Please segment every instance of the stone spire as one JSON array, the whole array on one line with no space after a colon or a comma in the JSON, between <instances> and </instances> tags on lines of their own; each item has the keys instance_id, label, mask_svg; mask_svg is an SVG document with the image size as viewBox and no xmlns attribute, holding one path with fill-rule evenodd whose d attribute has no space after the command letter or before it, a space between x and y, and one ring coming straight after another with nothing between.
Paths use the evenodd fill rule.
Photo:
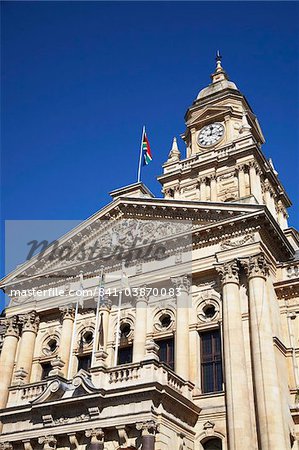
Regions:
<instances>
[{"instance_id":1,"label":"stone spire","mask_svg":"<svg viewBox=\"0 0 299 450\"><path fill-rule=\"evenodd\" d=\"M216 56L215 61L216 59L216 68L215 72L211 75L212 83L215 83L219 81L227 80L229 79L227 74L223 68L221 64L222 57L219 50L217 50Z\"/></svg>"},{"instance_id":2,"label":"stone spire","mask_svg":"<svg viewBox=\"0 0 299 450\"><path fill-rule=\"evenodd\" d=\"M180 160L181 154L178 147L177 142L177 141L176 137L173 138L172 147L168 156L168 161L176 161Z\"/></svg>"}]
</instances>

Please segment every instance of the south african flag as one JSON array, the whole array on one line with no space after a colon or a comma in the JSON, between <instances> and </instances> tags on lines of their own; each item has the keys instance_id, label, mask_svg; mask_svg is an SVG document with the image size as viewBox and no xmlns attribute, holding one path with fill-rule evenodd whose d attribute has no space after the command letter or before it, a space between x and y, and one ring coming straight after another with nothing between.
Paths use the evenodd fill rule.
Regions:
<instances>
[{"instance_id":1,"label":"south african flag","mask_svg":"<svg viewBox=\"0 0 299 450\"><path fill-rule=\"evenodd\" d=\"M149 142L145 130L143 134L142 147L143 163L143 167L144 165L148 165L152 160L153 159L152 156Z\"/></svg>"}]
</instances>

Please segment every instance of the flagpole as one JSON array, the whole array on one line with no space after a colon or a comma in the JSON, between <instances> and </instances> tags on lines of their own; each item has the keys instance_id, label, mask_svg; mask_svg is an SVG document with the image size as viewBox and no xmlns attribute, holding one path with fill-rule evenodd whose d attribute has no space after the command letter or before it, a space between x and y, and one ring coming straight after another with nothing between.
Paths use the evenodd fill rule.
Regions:
<instances>
[{"instance_id":1,"label":"flagpole","mask_svg":"<svg viewBox=\"0 0 299 450\"><path fill-rule=\"evenodd\" d=\"M138 171L138 177L137 182L140 182L141 180L141 170L142 158L143 146L143 142L145 131L145 126L143 126L142 135L140 150L139 160Z\"/></svg>"},{"instance_id":2,"label":"flagpole","mask_svg":"<svg viewBox=\"0 0 299 450\"><path fill-rule=\"evenodd\" d=\"M94 363L95 353L97 349L97 343L98 327L100 303L102 296L102 291L101 293L103 281L103 266L101 266L100 279L99 286L99 290L97 302L96 315L95 327L94 334L93 345L91 363L91 367L93 367Z\"/></svg>"},{"instance_id":3,"label":"flagpole","mask_svg":"<svg viewBox=\"0 0 299 450\"><path fill-rule=\"evenodd\" d=\"M74 342L75 344L76 328L77 320L79 304L79 298L78 296L75 309L75 313L73 327L71 343L70 352L69 363L67 379L69 380L71 377L72 372L73 352ZM81 270L79 275L80 279L80 285L81 293L83 290L83 273Z\"/></svg>"}]
</instances>

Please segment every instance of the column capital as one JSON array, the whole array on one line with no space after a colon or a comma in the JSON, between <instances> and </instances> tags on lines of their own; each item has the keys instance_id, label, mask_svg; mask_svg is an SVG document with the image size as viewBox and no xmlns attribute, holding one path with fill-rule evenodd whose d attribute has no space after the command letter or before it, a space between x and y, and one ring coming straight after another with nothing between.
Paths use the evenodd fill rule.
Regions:
<instances>
[{"instance_id":1,"label":"column capital","mask_svg":"<svg viewBox=\"0 0 299 450\"><path fill-rule=\"evenodd\" d=\"M62 319L62 320L69 319L74 320L75 314L75 309L74 307L70 305L67 305L60 308L59 309L61 313Z\"/></svg>"},{"instance_id":2,"label":"column capital","mask_svg":"<svg viewBox=\"0 0 299 450\"><path fill-rule=\"evenodd\" d=\"M138 289L138 295L136 297L136 304L140 302L144 302L148 303L149 297L148 290L146 289L146 285L144 285L139 288Z\"/></svg>"},{"instance_id":3,"label":"column capital","mask_svg":"<svg viewBox=\"0 0 299 450\"><path fill-rule=\"evenodd\" d=\"M51 450L56 449L57 440L56 439L53 435L45 435L47 436L42 436L38 438L38 443L43 445L43 450Z\"/></svg>"},{"instance_id":4,"label":"column capital","mask_svg":"<svg viewBox=\"0 0 299 450\"><path fill-rule=\"evenodd\" d=\"M100 303L100 310L106 310L110 311L112 306L112 302L107 294L105 292L105 294L101 296Z\"/></svg>"},{"instance_id":5,"label":"column capital","mask_svg":"<svg viewBox=\"0 0 299 450\"><path fill-rule=\"evenodd\" d=\"M6 327L5 336L10 336L19 337L20 333L20 324L18 316L17 317L16 315L9 318L6 318L4 322Z\"/></svg>"},{"instance_id":6,"label":"column capital","mask_svg":"<svg viewBox=\"0 0 299 450\"><path fill-rule=\"evenodd\" d=\"M236 259L231 261L217 266L216 265L216 269L220 276L221 281L223 285L229 283L234 283L239 284L239 267Z\"/></svg>"},{"instance_id":7,"label":"column capital","mask_svg":"<svg viewBox=\"0 0 299 450\"><path fill-rule=\"evenodd\" d=\"M175 286L178 290L179 288L181 292L189 293L191 286L191 282L190 277L186 274L184 275L175 277L171 277L171 281Z\"/></svg>"},{"instance_id":8,"label":"column capital","mask_svg":"<svg viewBox=\"0 0 299 450\"><path fill-rule=\"evenodd\" d=\"M30 331L31 332L37 333L40 321L39 317L36 312L37 311L32 311L30 312L25 314L21 316L20 317L20 321L22 324L22 332Z\"/></svg>"},{"instance_id":9,"label":"column capital","mask_svg":"<svg viewBox=\"0 0 299 450\"><path fill-rule=\"evenodd\" d=\"M91 438L91 443L103 443L104 441L104 431L101 429L103 428L93 428L85 431L85 436L89 438Z\"/></svg>"},{"instance_id":10,"label":"column capital","mask_svg":"<svg viewBox=\"0 0 299 450\"><path fill-rule=\"evenodd\" d=\"M13 450L13 447L11 443L7 442L2 442L4 443L0 443L0 450Z\"/></svg>"},{"instance_id":11,"label":"column capital","mask_svg":"<svg viewBox=\"0 0 299 450\"><path fill-rule=\"evenodd\" d=\"M243 171L241 172L245 172L247 167L247 164L243 163L239 164L236 166L236 171L238 172Z\"/></svg>"},{"instance_id":12,"label":"column capital","mask_svg":"<svg viewBox=\"0 0 299 450\"><path fill-rule=\"evenodd\" d=\"M140 422L136 423L136 429L141 431L142 436L149 435L155 435L158 431L158 425L156 421L152 420L147 420L149 421Z\"/></svg>"},{"instance_id":13,"label":"column capital","mask_svg":"<svg viewBox=\"0 0 299 450\"><path fill-rule=\"evenodd\" d=\"M249 260L245 260L241 262L249 279L255 277L259 277L266 278L269 272L269 266L264 255L263 254L259 254L259 255L252 256L247 259Z\"/></svg>"},{"instance_id":14,"label":"column capital","mask_svg":"<svg viewBox=\"0 0 299 450\"><path fill-rule=\"evenodd\" d=\"M217 177L216 173L214 173L209 176L211 181L217 181Z\"/></svg>"}]
</instances>

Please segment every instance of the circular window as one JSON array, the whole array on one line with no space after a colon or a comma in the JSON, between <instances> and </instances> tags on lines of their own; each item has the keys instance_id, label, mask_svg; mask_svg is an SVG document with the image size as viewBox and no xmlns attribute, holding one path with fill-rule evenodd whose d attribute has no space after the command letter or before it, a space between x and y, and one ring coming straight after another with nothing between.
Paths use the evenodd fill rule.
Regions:
<instances>
[{"instance_id":1,"label":"circular window","mask_svg":"<svg viewBox=\"0 0 299 450\"><path fill-rule=\"evenodd\" d=\"M51 353L54 353L58 346L58 342L54 339L50 339L50 341L48 343L48 347Z\"/></svg>"},{"instance_id":2,"label":"circular window","mask_svg":"<svg viewBox=\"0 0 299 450\"><path fill-rule=\"evenodd\" d=\"M59 345L59 341L57 337L55 336L50 336L45 342L42 349L42 353L47 356L48 356L54 353L58 350Z\"/></svg>"},{"instance_id":3,"label":"circular window","mask_svg":"<svg viewBox=\"0 0 299 450\"><path fill-rule=\"evenodd\" d=\"M212 319L215 315L216 314L216 310L214 305L208 305L204 307L203 310L204 313L206 318L208 319Z\"/></svg>"},{"instance_id":4,"label":"circular window","mask_svg":"<svg viewBox=\"0 0 299 450\"><path fill-rule=\"evenodd\" d=\"M168 328L171 324L171 318L169 314L163 314L160 318L159 317L160 321L162 328Z\"/></svg>"}]
</instances>

